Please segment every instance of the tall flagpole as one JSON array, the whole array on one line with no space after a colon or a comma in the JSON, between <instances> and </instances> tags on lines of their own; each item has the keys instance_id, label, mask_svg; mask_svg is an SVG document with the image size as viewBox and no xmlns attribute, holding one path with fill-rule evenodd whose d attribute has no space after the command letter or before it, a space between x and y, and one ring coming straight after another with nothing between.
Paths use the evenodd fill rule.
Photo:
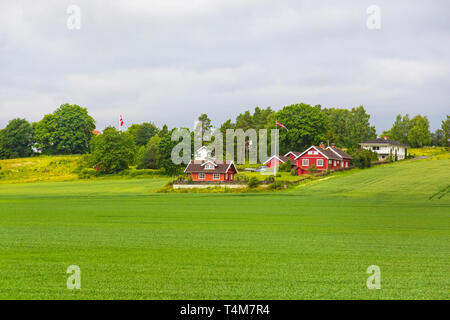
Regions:
<instances>
[{"instance_id":1,"label":"tall flagpole","mask_svg":"<svg viewBox=\"0 0 450 320\"><path fill-rule=\"evenodd\" d=\"M277 155L277 140L278 136L277 132L279 131L275 131L275 136L274 153L274 177L276 177L277 166L276 161L277 161L276 158L278 158ZM277 124L276 125L275 129L277 130ZM277 119L276 122L277 123Z\"/></svg>"}]
</instances>

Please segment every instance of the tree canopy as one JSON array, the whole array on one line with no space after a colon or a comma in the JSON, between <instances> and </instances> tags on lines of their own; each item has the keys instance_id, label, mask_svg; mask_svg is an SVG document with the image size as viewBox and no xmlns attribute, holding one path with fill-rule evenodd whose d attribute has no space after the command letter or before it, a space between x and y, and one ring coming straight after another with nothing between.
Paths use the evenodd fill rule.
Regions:
<instances>
[{"instance_id":1,"label":"tree canopy","mask_svg":"<svg viewBox=\"0 0 450 320\"><path fill-rule=\"evenodd\" d=\"M135 142L137 146L145 146L152 137L157 134L159 130L158 129L153 123L145 122L141 124L134 124L128 128L127 132L128 132L132 135Z\"/></svg>"},{"instance_id":2,"label":"tree canopy","mask_svg":"<svg viewBox=\"0 0 450 320\"><path fill-rule=\"evenodd\" d=\"M32 146L33 142L33 130L32 126L29 122L24 119L12 119L8 124L5 129L1 130L0 141L0 157L9 159L12 158L27 157L33 154Z\"/></svg>"},{"instance_id":3,"label":"tree canopy","mask_svg":"<svg viewBox=\"0 0 450 320\"><path fill-rule=\"evenodd\" d=\"M88 114L87 109L77 105L63 104L54 113L46 115L41 121L34 124L36 147L44 154L82 154L89 151L89 143L93 135L92 131L95 129L95 120Z\"/></svg>"},{"instance_id":4,"label":"tree canopy","mask_svg":"<svg viewBox=\"0 0 450 320\"><path fill-rule=\"evenodd\" d=\"M103 134L93 137L91 143L91 149L93 165L99 169L103 173L116 173L123 170L128 169L131 164L133 164L136 153L136 146L132 136L128 133L120 132L113 127L109 127L104 130Z\"/></svg>"}]
</instances>

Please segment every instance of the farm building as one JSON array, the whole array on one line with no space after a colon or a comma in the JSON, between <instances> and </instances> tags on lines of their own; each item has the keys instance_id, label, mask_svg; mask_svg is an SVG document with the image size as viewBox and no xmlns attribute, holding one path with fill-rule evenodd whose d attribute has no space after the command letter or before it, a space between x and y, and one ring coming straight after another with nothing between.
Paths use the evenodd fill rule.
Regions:
<instances>
[{"instance_id":1,"label":"farm building","mask_svg":"<svg viewBox=\"0 0 450 320\"><path fill-rule=\"evenodd\" d=\"M193 181L211 182L212 181L234 181L235 174L238 172L236 167L233 161L204 160L191 160L187 166L184 172L186 173L190 173Z\"/></svg>"},{"instance_id":2,"label":"farm building","mask_svg":"<svg viewBox=\"0 0 450 320\"><path fill-rule=\"evenodd\" d=\"M361 148L365 149L370 150L377 153L379 161L387 160L391 154L394 159L397 155L397 159L400 160L405 159L407 155L407 150L408 146L405 145L396 141L392 140L385 136L385 137L372 140L360 143Z\"/></svg>"}]
</instances>

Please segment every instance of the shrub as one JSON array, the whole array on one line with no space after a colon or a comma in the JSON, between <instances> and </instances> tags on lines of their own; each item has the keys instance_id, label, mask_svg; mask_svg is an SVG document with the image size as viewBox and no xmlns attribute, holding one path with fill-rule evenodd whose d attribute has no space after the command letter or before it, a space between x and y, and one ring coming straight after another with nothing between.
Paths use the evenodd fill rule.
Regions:
<instances>
[{"instance_id":1,"label":"shrub","mask_svg":"<svg viewBox=\"0 0 450 320\"><path fill-rule=\"evenodd\" d=\"M237 174L235 178L235 180L236 182L247 183L249 180L248 176L247 176L244 174Z\"/></svg>"},{"instance_id":2,"label":"shrub","mask_svg":"<svg viewBox=\"0 0 450 320\"><path fill-rule=\"evenodd\" d=\"M99 172L92 168L84 168L86 169L82 169L78 175L79 179L90 179L92 177L98 176L99 174Z\"/></svg>"},{"instance_id":3,"label":"shrub","mask_svg":"<svg viewBox=\"0 0 450 320\"><path fill-rule=\"evenodd\" d=\"M256 177L252 177L248 180L247 185L250 188L255 188L259 186L260 182Z\"/></svg>"},{"instance_id":4,"label":"shrub","mask_svg":"<svg viewBox=\"0 0 450 320\"><path fill-rule=\"evenodd\" d=\"M308 170L310 174L314 175L317 174L318 170L316 166L313 164Z\"/></svg>"},{"instance_id":5,"label":"shrub","mask_svg":"<svg viewBox=\"0 0 450 320\"><path fill-rule=\"evenodd\" d=\"M290 172L291 170L291 165L290 161L285 163L280 163L279 171L282 172Z\"/></svg>"},{"instance_id":6,"label":"shrub","mask_svg":"<svg viewBox=\"0 0 450 320\"><path fill-rule=\"evenodd\" d=\"M297 171L295 168L290 171L291 176L297 176Z\"/></svg>"},{"instance_id":7,"label":"shrub","mask_svg":"<svg viewBox=\"0 0 450 320\"><path fill-rule=\"evenodd\" d=\"M275 181L275 177L273 176L269 176L265 178L264 181L268 183L274 183Z\"/></svg>"},{"instance_id":8,"label":"shrub","mask_svg":"<svg viewBox=\"0 0 450 320\"><path fill-rule=\"evenodd\" d=\"M274 190L279 190L284 188L284 184L282 182L276 181L270 185L269 188L269 189Z\"/></svg>"}]
</instances>

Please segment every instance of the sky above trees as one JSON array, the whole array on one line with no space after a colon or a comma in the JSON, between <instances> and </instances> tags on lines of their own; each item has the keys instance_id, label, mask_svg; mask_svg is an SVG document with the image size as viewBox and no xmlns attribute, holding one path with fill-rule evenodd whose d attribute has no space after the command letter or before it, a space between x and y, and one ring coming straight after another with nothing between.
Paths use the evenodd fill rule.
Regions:
<instances>
[{"instance_id":1,"label":"sky above trees","mask_svg":"<svg viewBox=\"0 0 450 320\"><path fill-rule=\"evenodd\" d=\"M45 0L39 1L7 0L2 2L0 30L1 69L0 76L0 128L5 127L10 118L25 118L33 123L65 102L87 107L99 128L117 124L119 115L123 113L126 124L152 122L159 126L166 123L171 127L191 127L200 113L207 113L216 127L235 115L258 106L278 110L284 106L302 102L329 108L351 108L363 105L379 133L390 128L397 114L423 114L429 117L431 131L439 128L449 109L450 93L450 32L448 16L450 5L448 1L304 1L231 0L159 1L90 1L86 0L68 1ZM369 30L366 25L368 5L377 4L381 10L381 30ZM81 10L81 30L67 30L67 6L77 4Z\"/></svg>"}]
</instances>

